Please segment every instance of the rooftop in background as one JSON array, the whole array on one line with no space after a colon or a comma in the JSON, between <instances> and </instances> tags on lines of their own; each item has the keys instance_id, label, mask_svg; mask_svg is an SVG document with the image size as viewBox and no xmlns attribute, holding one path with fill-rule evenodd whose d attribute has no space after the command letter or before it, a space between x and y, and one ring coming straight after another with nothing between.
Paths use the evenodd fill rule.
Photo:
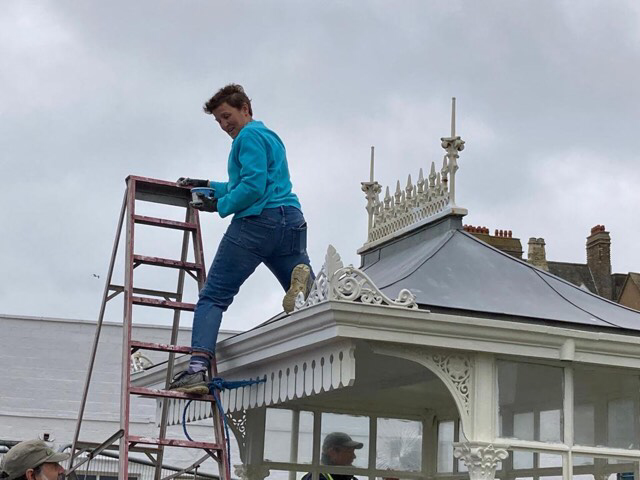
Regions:
<instances>
[{"instance_id":1,"label":"rooftop in background","mask_svg":"<svg viewBox=\"0 0 640 480\"><path fill-rule=\"evenodd\" d=\"M402 190L398 180L393 197L388 186L383 201L378 197L383 188L374 180L373 147L369 182L361 183L367 199L366 209L369 216L367 241L359 251L362 257L362 269L385 295L392 298L405 289L412 292L420 306L431 309L451 309L473 314L493 314L555 322L565 322L593 327L620 328L640 331L640 313L612 302L614 281L610 269L610 238L603 226L595 226L587 240L587 254L595 295L585 282L577 286L553 274L568 270L565 264L554 262L547 264L544 258L544 239L531 238L529 242L530 263L521 260L523 251L520 241L507 230L496 230L492 237L486 227L463 227L462 218L468 211L455 204L455 176L458 169L459 152L464 149L464 141L455 134L455 98L452 104L451 136L440 139L445 152L442 168L437 172L433 161L427 183L421 169L415 186L409 176L406 187ZM577 268L569 270L579 279L586 278L586 273Z\"/></svg>"}]
</instances>

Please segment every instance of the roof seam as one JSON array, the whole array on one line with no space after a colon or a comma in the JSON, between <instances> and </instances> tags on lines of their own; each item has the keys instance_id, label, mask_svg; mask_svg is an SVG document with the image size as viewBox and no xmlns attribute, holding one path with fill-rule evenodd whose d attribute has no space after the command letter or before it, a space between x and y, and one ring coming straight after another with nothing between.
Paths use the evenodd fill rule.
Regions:
<instances>
[{"instance_id":1,"label":"roof seam","mask_svg":"<svg viewBox=\"0 0 640 480\"><path fill-rule=\"evenodd\" d=\"M571 305L580 310L608 324L618 328L622 328L621 326L614 323L606 320L579 306L570 300L556 289L534 268L534 273L558 295Z\"/></svg>"}]
</instances>

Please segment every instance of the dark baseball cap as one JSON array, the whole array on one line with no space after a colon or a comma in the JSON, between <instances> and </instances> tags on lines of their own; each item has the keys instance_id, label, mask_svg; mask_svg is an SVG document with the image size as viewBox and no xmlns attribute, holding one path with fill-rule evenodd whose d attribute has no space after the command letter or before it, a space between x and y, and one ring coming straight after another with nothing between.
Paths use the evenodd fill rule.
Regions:
<instances>
[{"instance_id":1,"label":"dark baseball cap","mask_svg":"<svg viewBox=\"0 0 640 480\"><path fill-rule=\"evenodd\" d=\"M325 451L330 448L337 447L345 447L359 449L363 448L363 443L354 441L348 434L341 432L332 432L327 435L324 440L322 448L324 452Z\"/></svg>"},{"instance_id":2,"label":"dark baseball cap","mask_svg":"<svg viewBox=\"0 0 640 480\"><path fill-rule=\"evenodd\" d=\"M22 476L29 469L35 468L45 463L57 463L69 459L70 453L60 453L55 451L51 448L42 440L28 440L19 443L10 449L4 456L0 465L1 477L4 480L13 480Z\"/></svg>"}]
</instances>

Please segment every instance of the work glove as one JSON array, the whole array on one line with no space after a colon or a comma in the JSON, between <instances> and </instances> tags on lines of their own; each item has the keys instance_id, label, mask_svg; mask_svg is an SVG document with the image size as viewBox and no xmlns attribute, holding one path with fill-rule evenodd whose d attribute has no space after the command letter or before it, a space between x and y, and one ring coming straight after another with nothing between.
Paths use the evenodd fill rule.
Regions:
<instances>
[{"instance_id":1,"label":"work glove","mask_svg":"<svg viewBox=\"0 0 640 480\"><path fill-rule=\"evenodd\" d=\"M209 197L202 193L196 193L199 200L198 203L194 201L190 202L191 206L196 209L201 211L212 212L217 212L217 207L218 199Z\"/></svg>"},{"instance_id":2,"label":"work glove","mask_svg":"<svg viewBox=\"0 0 640 480\"><path fill-rule=\"evenodd\" d=\"M209 180L195 179L190 178L186 177L180 177L176 182L178 186L183 187L209 187Z\"/></svg>"}]
</instances>

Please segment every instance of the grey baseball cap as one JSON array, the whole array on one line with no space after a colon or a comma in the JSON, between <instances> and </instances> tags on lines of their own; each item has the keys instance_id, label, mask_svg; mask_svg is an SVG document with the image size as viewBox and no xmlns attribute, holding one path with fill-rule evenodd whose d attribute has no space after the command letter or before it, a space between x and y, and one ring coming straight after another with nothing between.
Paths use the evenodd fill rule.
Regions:
<instances>
[{"instance_id":1,"label":"grey baseball cap","mask_svg":"<svg viewBox=\"0 0 640 480\"><path fill-rule=\"evenodd\" d=\"M322 450L325 451L330 448L335 447L345 447L359 449L363 448L363 443L354 441L348 434L341 432L333 432L328 434L325 438L323 442Z\"/></svg>"},{"instance_id":2,"label":"grey baseball cap","mask_svg":"<svg viewBox=\"0 0 640 480\"><path fill-rule=\"evenodd\" d=\"M35 468L45 463L57 463L69 459L70 453L60 453L55 451L51 448L42 440L28 440L19 443L10 449L4 456L0 465L1 477L4 480L13 480L25 474L26 470Z\"/></svg>"}]
</instances>

